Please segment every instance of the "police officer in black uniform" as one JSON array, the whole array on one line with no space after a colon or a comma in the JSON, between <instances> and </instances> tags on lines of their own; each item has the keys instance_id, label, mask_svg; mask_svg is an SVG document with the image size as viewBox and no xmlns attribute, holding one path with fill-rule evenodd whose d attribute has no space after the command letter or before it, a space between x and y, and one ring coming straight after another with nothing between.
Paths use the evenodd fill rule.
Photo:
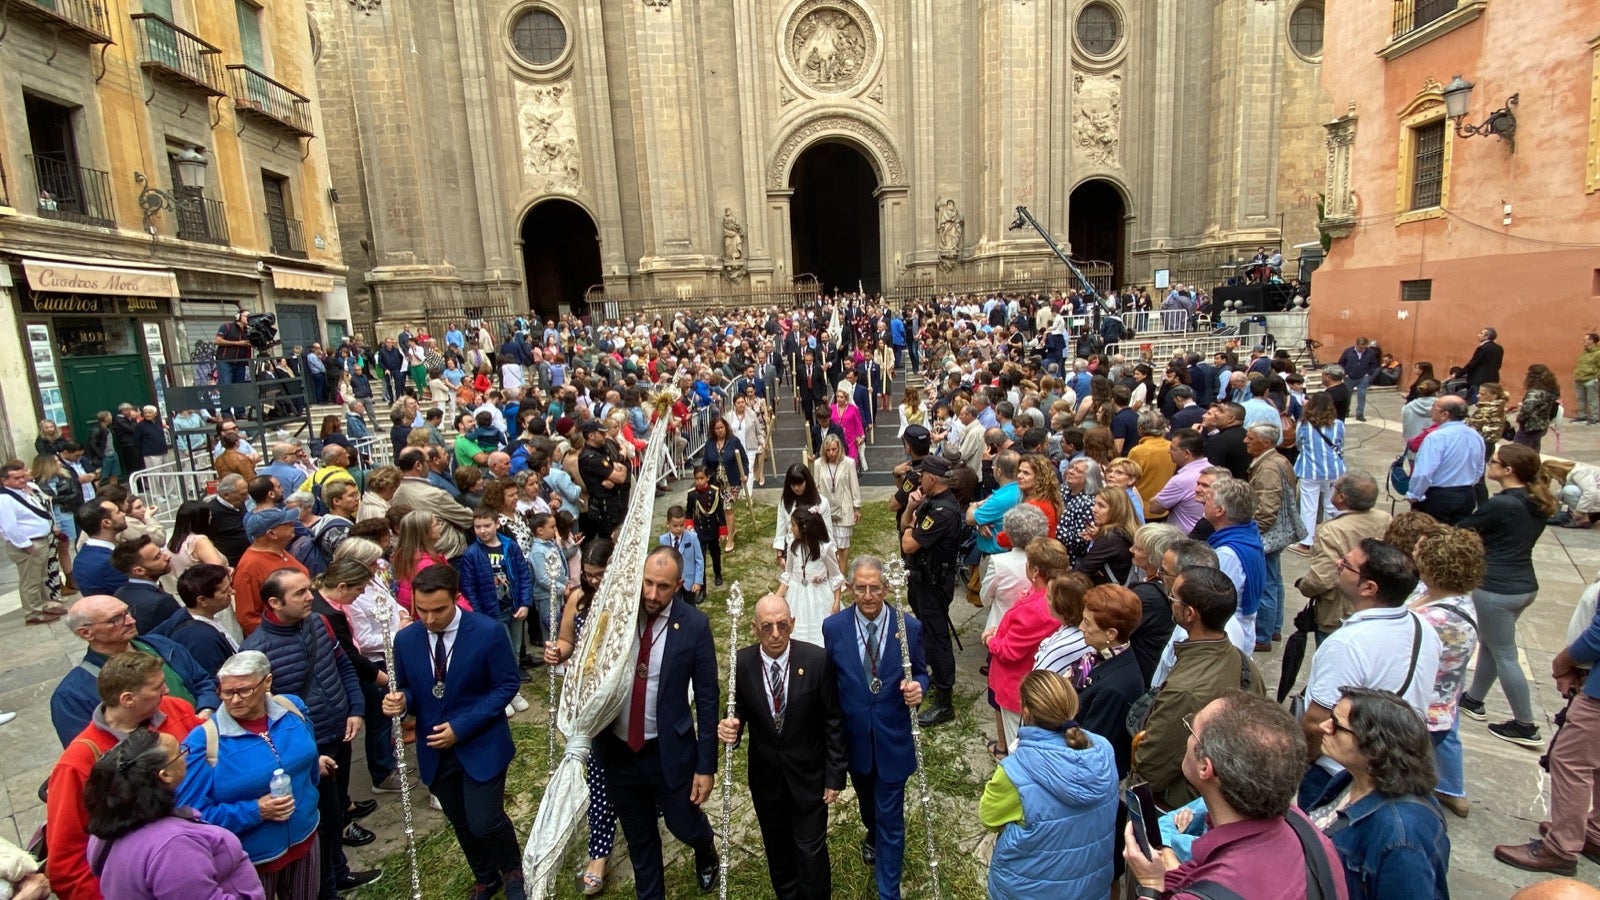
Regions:
<instances>
[{"instance_id":1,"label":"police officer in black uniform","mask_svg":"<svg viewBox=\"0 0 1600 900\"><path fill-rule=\"evenodd\" d=\"M604 424L591 419L581 426L584 446L579 455L578 470L588 495L588 508L580 518L580 528L586 540L598 537L610 538L625 516L627 503L628 469L615 448L606 440Z\"/></svg>"},{"instance_id":2,"label":"police officer in black uniform","mask_svg":"<svg viewBox=\"0 0 1600 900\"><path fill-rule=\"evenodd\" d=\"M909 496L919 488L920 477L918 469L921 460L928 455L931 444L931 434L925 426L913 424L907 426L901 440L910 459L892 468L897 489L891 501L891 508L898 518L902 516L909 504Z\"/></svg>"},{"instance_id":3,"label":"police officer in black uniform","mask_svg":"<svg viewBox=\"0 0 1600 900\"><path fill-rule=\"evenodd\" d=\"M917 718L921 727L931 727L954 719L951 695L956 673L948 606L951 601L964 525L963 510L951 492L946 478L954 464L940 453L923 457L917 467L919 489L910 495L906 511L901 514L901 551L906 557L909 602L923 629L923 644L930 672L930 693Z\"/></svg>"}]
</instances>

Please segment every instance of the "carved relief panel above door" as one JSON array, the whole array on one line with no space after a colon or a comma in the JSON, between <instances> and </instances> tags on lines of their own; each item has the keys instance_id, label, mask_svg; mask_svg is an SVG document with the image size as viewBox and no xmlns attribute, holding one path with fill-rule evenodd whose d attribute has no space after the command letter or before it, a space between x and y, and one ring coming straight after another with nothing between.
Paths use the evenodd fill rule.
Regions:
<instances>
[{"instance_id":1,"label":"carved relief panel above door","mask_svg":"<svg viewBox=\"0 0 1600 900\"><path fill-rule=\"evenodd\" d=\"M801 94L816 98L858 95L872 84L882 61L882 29L870 11L853 0L798 0L783 18L779 44L779 63L787 79Z\"/></svg>"}]
</instances>

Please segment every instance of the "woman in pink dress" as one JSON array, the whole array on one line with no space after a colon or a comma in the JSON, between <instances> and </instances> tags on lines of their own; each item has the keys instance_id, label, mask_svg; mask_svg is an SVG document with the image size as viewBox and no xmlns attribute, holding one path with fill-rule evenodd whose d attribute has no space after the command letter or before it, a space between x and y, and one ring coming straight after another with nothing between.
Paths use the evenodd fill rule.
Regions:
<instances>
[{"instance_id":1,"label":"woman in pink dress","mask_svg":"<svg viewBox=\"0 0 1600 900\"><path fill-rule=\"evenodd\" d=\"M855 463L859 460L860 452L865 440L865 430L861 416L853 401L853 390L848 382L843 382L836 392L834 401L830 406L832 421L840 426L844 435L844 444L847 456Z\"/></svg>"}]
</instances>

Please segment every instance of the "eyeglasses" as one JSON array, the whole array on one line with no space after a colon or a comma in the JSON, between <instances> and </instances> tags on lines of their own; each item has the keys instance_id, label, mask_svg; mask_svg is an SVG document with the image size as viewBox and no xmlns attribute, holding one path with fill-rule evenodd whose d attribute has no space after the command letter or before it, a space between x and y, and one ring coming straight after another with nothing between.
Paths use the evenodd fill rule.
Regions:
<instances>
[{"instance_id":1,"label":"eyeglasses","mask_svg":"<svg viewBox=\"0 0 1600 900\"><path fill-rule=\"evenodd\" d=\"M251 695L262 686L269 676L264 676L253 685L246 688L230 689L219 689L218 693L221 699L225 700L232 699L241 699Z\"/></svg>"},{"instance_id":2,"label":"eyeglasses","mask_svg":"<svg viewBox=\"0 0 1600 900\"><path fill-rule=\"evenodd\" d=\"M1182 724L1191 736L1198 737L1194 730L1193 723L1196 713L1190 713L1183 716L1181 720Z\"/></svg>"},{"instance_id":3,"label":"eyeglasses","mask_svg":"<svg viewBox=\"0 0 1600 900\"><path fill-rule=\"evenodd\" d=\"M1359 568L1351 564L1342 557L1335 562L1336 569L1349 572L1359 577L1361 573Z\"/></svg>"},{"instance_id":4,"label":"eyeglasses","mask_svg":"<svg viewBox=\"0 0 1600 900\"><path fill-rule=\"evenodd\" d=\"M1347 724L1340 723L1338 719L1330 714L1329 722L1336 733L1342 731L1353 735L1353 729Z\"/></svg>"},{"instance_id":5,"label":"eyeglasses","mask_svg":"<svg viewBox=\"0 0 1600 900\"><path fill-rule=\"evenodd\" d=\"M758 625L758 629L761 633L768 634L776 633L779 634L788 634L792 629L794 623L790 621L767 622Z\"/></svg>"},{"instance_id":6,"label":"eyeglasses","mask_svg":"<svg viewBox=\"0 0 1600 900\"><path fill-rule=\"evenodd\" d=\"M882 585L862 585L860 586L852 586L851 590L855 595L878 596L882 596L887 594L887 588Z\"/></svg>"},{"instance_id":7,"label":"eyeglasses","mask_svg":"<svg viewBox=\"0 0 1600 900\"><path fill-rule=\"evenodd\" d=\"M135 618L129 609L125 608L122 612L113 615L101 620L91 622L90 625L118 624Z\"/></svg>"}]
</instances>

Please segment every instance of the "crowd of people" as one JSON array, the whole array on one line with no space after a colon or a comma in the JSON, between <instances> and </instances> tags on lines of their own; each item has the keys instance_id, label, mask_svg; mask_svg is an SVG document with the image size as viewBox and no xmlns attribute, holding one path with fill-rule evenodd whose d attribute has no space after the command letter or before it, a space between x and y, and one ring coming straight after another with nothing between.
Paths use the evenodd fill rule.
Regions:
<instances>
[{"instance_id":1,"label":"crowd of people","mask_svg":"<svg viewBox=\"0 0 1600 900\"><path fill-rule=\"evenodd\" d=\"M1380 480L1347 464L1347 418L1362 419L1378 348L1364 339L1313 377L1266 348L1151 361L1101 347L1086 296L933 299L898 311L854 295L804 310L681 311L669 319L447 326L438 338L409 327L371 353L356 340L301 362L320 400L347 404L312 441L249 442L250 421L221 410L185 410L199 425L125 408L91 438L99 457L44 422L33 462L0 466L0 519L31 626L64 620L87 649L53 692L49 709L64 752L48 782L48 884L64 900L119 896L333 897L381 877L349 866L342 849L374 840L359 823L378 803L350 796L353 741L361 740L374 797L402 791L394 728L413 749L429 799L450 821L480 897L525 895L518 838L506 813L506 774L516 752L507 720L529 706L520 689L540 666L565 666L578 652L629 503L667 494L665 525L643 567L636 665L617 719L593 741L583 894L600 893L620 822L639 897L666 896L659 818L689 848L702 891L719 878L718 846L705 813L723 744L747 743L749 784L773 889L779 898L831 896L827 810L849 783L858 797L862 854L884 899L901 896L907 783L917 769L913 732L955 720L957 677L982 679L993 714L993 775L977 802L980 822L997 833L987 883L992 897L1109 896L1117 878L1147 897L1449 896L1446 815L1470 814L1460 716L1483 722L1497 681L1513 714L1487 733L1525 748L1546 748L1517 658L1516 621L1538 596L1532 549L1548 523L1589 524L1578 495L1557 520L1558 490L1580 470L1539 455L1555 378L1537 364L1513 407L1494 367L1469 362L1459 391L1419 377L1405 407L1418 424L1389 478L1412 506L1395 517L1378 509ZM1495 849L1503 863L1568 876L1595 844L1600 617L1582 623L1553 673L1570 703L1549 755L1553 808L1540 838ZM737 651L732 716L721 706L718 650L700 603L725 581L724 552L769 536L739 532L741 499L778 469L773 429L780 414L803 422L805 452L779 475L769 593L754 606L754 644ZM170 525L123 482L205 428L191 452L215 465L215 495L177 501ZM851 544L871 467L889 471L910 616L887 603L891 565ZM985 606L983 667L959 673L951 603ZM664 426L672 453L657 484L637 484L648 438ZM879 417L895 424L901 452L868 461L866 435ZM1255 655L1283 652L1284 679L1267 685ZM118 458L117 429L141 435L138 458ZM1286 584L1282 553L1306 557L1307 574ZM387 435L367 418L377 397L388 406Z\"/></svg>"}]
</instances>

